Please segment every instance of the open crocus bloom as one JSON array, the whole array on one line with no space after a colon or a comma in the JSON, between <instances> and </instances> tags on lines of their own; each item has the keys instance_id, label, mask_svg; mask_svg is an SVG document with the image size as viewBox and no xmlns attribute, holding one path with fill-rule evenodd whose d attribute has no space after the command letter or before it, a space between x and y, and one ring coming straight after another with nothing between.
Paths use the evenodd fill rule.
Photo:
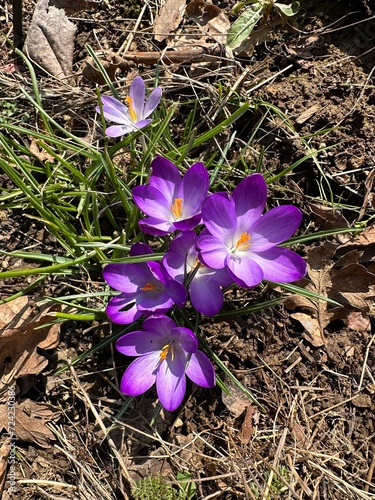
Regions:
<instances>
[{"instance_id":1,"label":"open crocus bloom","mask_svg":"<svg viewBox=\"0 0 375 500\"><path fill-rule=\"evenodd\" d=\"M198 349L198 339L190 329L183 327L178 327L173 320L164 315L155 315L146 319L143 324L144 330L132 332L119 338L116 344L117 351L128 356L140 356L132 362L126 370L121 380L120 389L125 395L136 396L146 392L156 381L156 388L159 399L163 407L169 411L175 410L181 403L184 397L186 389L186 375L196 384L207 388L215 386L215 374L212 364L206 355Z\"/></svg>"},{"instance_id":2,"label":"open crocus bloom","mask_svg":"<svg viewBox=\"0 0 375 500\"><path fill-rule=\"evenodd\" d=\"M148 185L136 186L133 190L133 199L138 208L149 217L139 221L140 228L146 233L154 235L163 235L177 230L186 231L195 228L201 221L201 205L207 194L209 183L208 173L203 163L196 163L189 168L182 178L176 165L167 159L162 157L156 157L151 164L152 172Z\"/></svg>"},{"instance_id":3,"label":"open crocus bloom","mask_svg":"<svg viewBox=\"0 0 375 500\"><path fill-rule=\"evenodd\" d=\"M233 281L226 269L213 269L206 266L201 263L198 258L198 252L196 248L197 236L195 232L191 231L180 233L171 243L169 249L163 259L163 264L169 275L183 284L188 276L192 276L189 286L190 299L195 309L201 313L210 316L217 314L221 310L223 303L223 294L220 287L230 285Z\"/></svg>"},{"instance_id":4,"label":"open crocus bloom","mask_svg":"<svg viewBox=\"0 0 375 500\"><path fill-rule=\"evenodd\" d=\"M181 308L187 301L187 292L184 286L169 276L161 263L151 261L140 263L108 264L103 271L104 278L111 287L121 292L121 294L110 299L106 311L108 316L114 323L129 324L138 319L143 315L150 315L156 312L163 313L168 311L175 303ZM140 244L133 245L131 255L139 255L153 252L146 244Z\"/></svg>"},{"instance_id":5,"label":"open crocus bloom","mask_svg":"<svg viewBox=\"0 0 375 500\"><path fill-rule=\"evenodd\" d=\"M103 109L103 114L106 119L120 125L109 126L106 130L106 135L110 137L119 137L147 126L152 120L148 118L158 105L160 101L162 92L160 87L156 87L145 101L145 85L142 77L136 77L130 86L129 95L126 99L127 106L112 96L102 96L101 98ZM100 114L100 109L98 105L95 110Z\"/></svg>"},{"instance_id":6,"label":"open crocus bloom","mask_svg":"<svg viewBox=\"0 0 375 500\"><path fill-rule=\"evenodd\" d=\"M306 273L306 263L296 252L277 246L291 237L300 225L302 214L297 207L287 205L274 208L262 215L266 203L267 189L264 178L259 174L253 174L242 181L234 190L231 197L227 197L221 194L214 194L209 196L202 205L202 218L208 232L199 237L197 244L201 260L208 266L217 269L227 268L233 280L241 286L251 287L260 283L263 279L278 282L291 282L301 279Z\"/></svg>"}]
</instances>

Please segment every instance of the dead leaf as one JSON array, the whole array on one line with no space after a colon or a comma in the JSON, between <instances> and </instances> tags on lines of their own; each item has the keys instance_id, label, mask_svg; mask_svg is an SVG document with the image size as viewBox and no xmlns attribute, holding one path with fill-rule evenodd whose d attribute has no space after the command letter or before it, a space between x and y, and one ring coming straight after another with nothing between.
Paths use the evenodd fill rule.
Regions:
<instances>
[{"instance_id":1,"label":"dead leaf","mask_svg":"<svg viewBox=\"0 0 375 500\"><path fill-rule=\"evenodd\" d=\"M59 308L53 307L39 314L33 318L30 317L32 309L27 304L26 296L6 304L0 305L0 352L0 391L3 385L9 384L11 380L28 375L34 375L39 373L48 365L48 360L39 352L37 348L46 349L51 349L56 348L59 342L59 337L60 325L56 324L52 325L50 324L55 318L52 313Z\"/></svg>"},{"instance_id":2,"label":"dead leaf","mask_svg":"<svg viewBox=\"0 0 375 500\"><path fill-rule=\"evenodd\" d=\"M34 14L26 37L24 49L31 59L47 72L57 78L63 78L72 74L74 43L74 39L76 31L76 26L69 21L63 9L59 9L49 5L49 0L39 0L35 8Z\"/></svg>"},{"instance_id":3,"label":"dead leaf","mask_svg":"<svg viewBox=\"0 0 375 500\"><path fill-rule=\"evenodd\" d=\"M155 20L154 27L153 31L155 36L154 37L156 41L161 42L165 40L171 33L177 29L181 22L183 18L185 12L186 4L186 0L166 0L162 6Z\"/></svg>"},{"instance_id":4,"label":"dead leaf","mask_svg":"<svg viewBox=\"0 0 375 500\"><path fill-rule=\"evenodd\" d=\"M91 57L87 57L82 66L82 76L88 80L102 85L106 84L106 80L101 72L97 67L95 63ZM100 61L108 76L110 81L114 81L116 72L118 68L124 69L124 60L120 58L112 52L106 54L106 59L99 58ZM129 70L129 66L126 62L126 69Z\"/></svg>"},{"instance_id":5,"label":"dead leaf","mask_svg":"<svg viewBox=\"0 0 375 500\"><path fill-rule=\"evenodd\" d=\"M246 411L239 436L240 439L243 444L249 444L250 441L254 433L254 424L256 425L259 419L259 412L258 408L254 405L249 405L246 409Z\"/></svg>"},{"instance_id":6,"label":"dead leaf","mask_svg":"<svg viewBox=\"0 0 375 500\"><path fill-rule=\"evenodd\" d=\"M34 138L31 138L29 148L30 152L41 162L49 161L50 163L54 163L55 159L54 157L40 147L38 143L38 140Z\"/></svg>"},{"instance_id":7,"label":"dead leaf","mask_svg":"<svg viewBox=\"0 0 375 500\"><path fill-rule=\"evenodd\" d=\"M50 446L49 441L54 439L54 434L45 424L50 421L55 421L59 418L60 412L58 409L47 403L38 403L28 399L15 404L15 435L17 440L33 443L45 448ZM0 410L0 429L8 429L8 416L7 405L5 402Z\"/></svg>"},{"instance_id":8,"label":"dead leaf","mask_svg":"<svg viewBox=\"0 0 375 500\"><path fill-rule=\"evenodd\" d=\"M285 307L291 309L300 308L304 310L290 315L302 324L305 330L305 338L316 347L323 346L325 337L324 330L333 319L341 319L351 328L359 332L368 331L370 323L371 308L375 298L375 275L368 270L365 266L358 263L364 252L365 246L356 245L356 247L345 245L340 246L327 242L312 249L307 258L309 280L305 278L297 284L308 291L313 292L342 304L342 307L335 307L324 301L315 300L299 295L291 296L285 303Z\"/></svg>"},{"instance_id":9,"label":"dead leaf","mask_svg":"<svg viewBox=\"0 0 375 500\"><path fill-rule=\"evenodd\" d=\"M71 16L81 11L100 7L100 2L93 0L49 0L49 4L59 9L64 9L67 15L67 16Z\"/></svg>"},{"instance_id":10,"label":"dead leaf","mask_svg":"<svg viewBox=\"0 0 375 500\"><path fill-rule=\"evenodd\" d=\"M218 6L208 3L203 0L194 0L187 5L186 10L188 17L199 25L203 34L212 38L217 42L225 46L227 34L230 26L229 18L226 15Z\"/></svg>"},{"instance_id":11,"label":"dead leaf","mask_svg":"<svg viewBox=\"0 0 375 500\"><path fill-rule=\"evenodd\" d=\"M0 498L2 498L2 496L4 488L5 481L7 477L8 463L8 459L10 452L10 440L8 437L2 444L0 448Z\"/></svg>"},{"instance_id":12,"label":"dead leaf","mask_svg":"<svg viewBox=\"0 0 375 500\"><path fill-rule=\"evenodd\" d=\"M249 405L249 399L245 395L230 379L226 379L225 382L227 388L230 393L222 392L222 400L227 408L236 418L240 416Z\"/></svg>"}]
</instances>

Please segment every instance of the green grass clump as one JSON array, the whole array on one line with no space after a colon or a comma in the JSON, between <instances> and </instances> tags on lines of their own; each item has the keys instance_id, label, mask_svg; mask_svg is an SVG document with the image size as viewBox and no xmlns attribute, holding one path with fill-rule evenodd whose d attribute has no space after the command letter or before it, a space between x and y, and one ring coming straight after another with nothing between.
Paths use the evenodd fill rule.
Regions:
<instances>
[{"instance_id":1,"label":"green grass clump","mask_svg":"<svg viewBox=\"0 0 375 500\"><path fill-rule=\"evenodd\" d=\"M149 477L141 479L135 482L132 488L132 493L136 500L176 500L181 499L177 490L170 485L165 482L161 476L155 477Z\"/></svg>"}]
</instances>

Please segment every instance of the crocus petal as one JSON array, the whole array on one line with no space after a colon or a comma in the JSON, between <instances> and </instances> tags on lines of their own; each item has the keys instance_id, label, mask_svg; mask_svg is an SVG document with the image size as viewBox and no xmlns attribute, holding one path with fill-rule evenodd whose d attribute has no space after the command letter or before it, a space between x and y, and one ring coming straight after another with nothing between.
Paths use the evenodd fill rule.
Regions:
<instances>
[{"instance_id":1,"label":"crocus petal","mask_svg":"<svg viewBox=\"0 0 375 500\"><path fill-rule=\"evenodd\" d=\"M144 320L142 327L146 330L152 332L156 332L161 335L163 335L168 338L172 329L176 327L176 323L170 318L162 314L156 314Z\"/></svg>"},{"instance_id":2,"label":"crocus petal","mask_svg":"<svg viewBox=\"0 0 375 500\"><path fill-rule=\"evenodd\" d=\"M198 214L190 218L183 220L174 222L173 225L175 229L182 231L189 231L195 228L201 221L201 216L202 215Z\"/></svg>"},{"instance_id":3,"label":"crocus petal","mask_svg":"<svg viewBox=\"0 0 375 500\"><path fill-rule=\"evenodd\" d=\"M198 350L196 353L192 354L188 365L186 371L186 375L196 384L204 387L211 388L215 386L215 372L212 364L208 357L202 352Z\"/></svg>"},{"instance_id":4,"label":"crocus petal","mask_svg":"<svg viewBox=\"0 0 375 500\"><path fill-rule=\"evenodd\" d=\"M151 185L142 185L134 187L132 191L134 202L140 210L150 217L166 221L171 220L171 211L170 204L162 192Z\"/></svg>"},{"instance_id":5,"label":"crocus petal","mask_svg":"<svg viewBox=\"0 0 375 500\"><path fill-rule=\"evenodd\" d=\"M262 268L252 259L252 255L246 255L240 256L234 255L230 255L227 259L227 264L229 272L235 282L244 287L252 287L260 283L263 279L263 275Z\"/></svg>"},{"instance_id":6,"label":"crocus petal","mask_svg":"<svg viewBox=\"0 0 375 500\"><path fill-rule=\"evenodd\" d=\"M223 294L219 285L214 281L210 275L203 275L194 277L189 286L190 298L192 304L197 311L208 316L212 316L218 313L221 309L223 305Z\"/></svg>"},{"instance_id":7,"label":"crocus petal","mask_svg":"<svg viewBox=\"0 0 375 500\"><path fill-rule=\"evenodd\" d=\"M115 297L111 298L107 305L106 312L111 321L115 323L124 324L129 324L135 321L141 317L142 313L138 311L135 304L127 309L126 308L135 301L131 298L126 297L126 298L120 295Z\"/></svg>"},{"instance_id":8,"label":"crocus petal","mask_svg":"<svg viewBox=\"0 0 375 500\"><path fill-rule=\"evenodd\" d=\"M171 212L171 207L177 195L181 181L181 175L177 167L174 163L167 159L159 156L154 159L151 164L152 174L148 183L162 193L165 197L168 203L170 214Z\"/></svg>"},{"instance_id":9,"label":"crocus petal","mask_svg":"<svg viewBox=\"0 0 375 500\"><path fill-rule=\"evenodd\" d=\"M250 229L251 238L250 243L251 252L262 252L286 240L292 236L301 223L302 215L298 208L290 205L276 207L270 210L254 223Z\"/></svg>"},{"instance_id":10,"label":"crocus petal","mask_svg":"<svg viewBox=\"0 0 375 500\"><path fill-rule=\"evenodd\" d=\"M151 93L147 99L143 110L143 118L146 118L155 110L159 103L161 99L162 94L162 90L160 87L156 87Z\"/></svg>"},{"instance_id":11,"label":"crocus petal","mask_svg":"<svg viewBox=\"0 0 375 500\"><path fill-rule=\"evenodd\" d=\"M176 327L171 330L171 335L173 339L180 344L183 350L189 353L193 353L197 351L198 345L198 340L194 333L190 329L183 327Z\"/></svg>"},{"instance_id":12,"label":"crocus petal","mask_svg":"<svg viewBox=\"0 0 375 500\"><path fill-rule=\"evenodd\" d=\"M129 356L141 356L146 355L154 351L161 352L165 344L165 334L157 331L135 331L124 335L119 338L116 343L116 349L123 354Z\"/></svg>"},{"instance_id":13,"label":"crocus petal","mask_svg":"<svg viewBox=\"0 0 375 500\"><path fill-rule=\"evenodd\" d=\"M153 121L150 119L142 119L144 120L140 120L134 123L134 129L137 130L141 129L145 127L151 123Z\"/></svg>"},{"instance_id":14,"label":"crocus petal","mask_svg":"<svg viewBox=\"0 0 375 500\"><path fill-rule=\"evenodd\" d=\"M200 211L201 206L204 199L206 197L209 185L209 176L206 167L201 163L194 163L187 171L183 177L180 187L178 197L181 197L183 201L183 207L181 219L189 218L193 215Z\"/></svg>"},{"instance_id":15,"label":"crocus petal","mask_svg":"<svg viewBox=\"0 0 375 500\"><path fill-rule=\"evenodd\" d=\"M102 96L101 100L103 108L103 114L106 119L113 122L123 124L128 124L130 121L130 117L128 113L128 109L125 105L115 98L111 96ZM96 111L100 114L100 107L96 107Z\"/></svg>"},{"instance_id":16,"label":"crocus petal","mask_svg":"<svg viewBox=\"0 0 375 500\"><path fill-rule=\"evenodd\" d=\"M224 244L230 240L237 226L237 219L233 202L220 195L213 194L207 197L203 203L201 211L202 217L208 231L214 236L221 240Z\"/></svg>"},{"instance_id":17,"label":"crocus petal","mask_svg":"<svg viewBox=\"0 0 375 500\"><path fill-rule=\"evenodd\" d=\"M142 78L139 76L133 80L129 90L129 95L132 100L131 105L136 113L137 121L144 119L143 112L145 100L145 84Z\"/></svg>"},{"instance_id":18,"label":"crocus petal","mask_svg":"<svg viewBox=\"0 0 375 500\"><path fill-rule=\"evenodd\" d=\"M156 371L160 358L160 354L156 352L145 356L138 358L132 362L126 370L121 380L120 387L121 392L129 396L137 396L147 391L155 383L156 377Z\"/></svg>"},{"instance_id":19,"label":"crocus petal","mask_svg":"<svg viewBox=\"0 0 375 500\"><path fill-rule=\"evenodd\" d=\"M133 293L137 292L140 286L144 286L146 282L154 281L153 277L146 263L124 264L117 264L113 263L106 266L103 271L103 277L111 287L124 293Z\"/></svg>"},{"instance_id":20,"label":"crocus petal","mask_svg":"<svg viewBox=\"0 0 375 500\"><path fill-rule=\"evenodd\" d=\"M197 241L197 245L200 253L200 257L202 261L205 265L214 269L218 269L223 268L226 264L226 258L228 254L228 251L221 239L216 238L215 236L200 236Z\"/></svg>"},{"instance_id":21,"label":"crocus petal","mask_svg":"<svg viewBox=\"0 0 375 500\"><path fill-rule=\"evenodd\" d=\"M299 280L305 276L307 268L306 267L306 262L297 254L289 249L277 247L274 247L264 252L253 254L252 257L257 264L262 268L264 274L263 279L283 283L291 282Z\"/></svg>"},{"instance_id":22,"label":"crocus petal","mask_svg":"<svg viewBox=\"0 0 375 500\"><path fill-rule=\"evenodd\" d=\"M139 311L158 312L162 313L166 312L173 306L174 302L170 297L167 291L160 292L156 293L151 291L150 293L146 291L141 294L137 303L137 307Z\"/></svg>"},{"instance_id":23,"label":"crocus petal","mask_svg":"<svg viewBox=\"0 0 375 500\"><path fill-rule=\"evenodd\" d=\"M162 362L158 370L156 381L156 387L158 396L163 407L169 411L174 411L181 403L184 397L186 389L185 364L185 359L177 354L175 354L174 359Z\"/></svg>"},{"instance_id":24,"label":"crocus petal","mask_svg":"<svg viewBox=\"0 0 375 500\"><path fill-rule=\"evenodd\" d=\"M130 250L129 255L132 256L138 256L142 255L153 254L154 253L150 246L142 242L136 242L138 243L133 244Z\"/></svg>"},{"instance_id":25,"label":"crocus petal","mask_svg":"<svg viewBox=\"0 0 375 500\"><path fill-rule=\"evenodd\" d=\"M120 137L124 135L134 131L134 127L133 126L129 124L130 125L113 125L106 128L105 132L108 137L114 137L112 138Z\"/></svg>"},{"instance_id":26,"label":"crocus petal","mask_svg":"<svg viewBox=\"0 0 375 500\"><path fill-rule=\"evenodd\" d=\"M261 215L265 207L267 196L267 188L265 180L261 174L253 174L240 182L233 192L232 199L235 205L235 210L239 227L243 228L243 231L247 230Z\"/></svg>"},{"instance_id":27,"label":"crocus petal","mask_svg":"<svg viewBox=\"0 0 375 500\"><path fill-rule=\"evenodd\" d=\"M187 296L187 291L183 284L179 283L179 282L172 279L167 283L167 290L174 303L175 304L179 307L183 307L186 303L188 297Z\"/></svg>"},{"instance_id":28,"label":"crocus petal","mask_svg":"<svg viewBox=\"0 0 375 500\"><path fill-rule=\"evenodd\" d=\"M138 222L139 226L144 233L149 234L155 236L160 236L165 235L175 230L173 223L154 218L146 218Z\"/></svg>"}]
</instances>

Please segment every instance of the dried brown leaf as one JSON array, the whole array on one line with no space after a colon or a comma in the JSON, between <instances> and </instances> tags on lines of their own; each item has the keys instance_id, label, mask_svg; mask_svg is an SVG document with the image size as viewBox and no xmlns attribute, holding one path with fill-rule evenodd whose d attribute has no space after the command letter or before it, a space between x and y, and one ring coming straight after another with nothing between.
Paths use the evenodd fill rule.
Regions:
<instances>
[{"instance_id":1,"label":"dried brown leaf","mask_svg":"<svg viewBox=\"0 0 375 500\"><path fill-rule=\"evenodd\" d=\"M31 310L24 301L17 300L0 306L0 317L6 319L7 323L2 322L0 341L0 376L2 385L16 378L28 375L35 375L41 372L48 363L47 359L37 351L38 347L44 349L51 349L56 348L59 342L59 337L60 325L56 324L52 325L50 324L55 318L52 312L58 308L56 307L51 308L39 314L32 319L30 316ZM12 311L14 315L12 320L11 315ZM24 317L27 310L27 318Z\"/></svg>"},{"instance_id":2,"label":"dried brown leaf","mask_svg":"<svg viewBox=\"0 0 375 500\"><path fill-rule=\"evenodd\" d=\"M47 403L38 403L28 399L15 404L15 434L17 439L22 441L34 443L44 448L50 447L49 441L54 439L54 434L45 424L50 421L55 421L59 418L60 412L58 409ZM8 417L7 404L3 404L0 410L0 429L8 429Z\"/></svg>"},{"instance_id":3,"label":"dried brown leaf","mask_svg":"<svg viewBox=\"0 0 375 500\"><path fill-rule=\"evenodd\" d=\"M2 498L3 490L4 490L4 486L7 475L8 463L8 459L10 451L10 440L8 437L2 444L0 448L0 498Z\"/></svg>"},{"instance_id":4,"label":"dried brown leaf","mask_svg":"<svg viewBox=\"0 0 375 500\"><path fill-rule=\"evenodd\" d=\"M72 74L72 70L74 46L74 41L76 30L76 26L69 21L63 9L59 9L49 5L49 0L39 0L35 8L34 14L27 35L25 43L25 50L31 59L50 74L58 78L63 78Z\"/></svg>"},{"instance_id":5,"label":"dried brown leaf","mask_svg":"<svg viewBox=\"0 0 375 500\"><path fill-rule=\"evenodd\" d=\"M165 40L171 33L177 29L181 22L183 18L185 12L186 4L186 0L166 0L156 17L153 31L155 36L155 41L161 42Z\"/></svg>"}]
</instances>

